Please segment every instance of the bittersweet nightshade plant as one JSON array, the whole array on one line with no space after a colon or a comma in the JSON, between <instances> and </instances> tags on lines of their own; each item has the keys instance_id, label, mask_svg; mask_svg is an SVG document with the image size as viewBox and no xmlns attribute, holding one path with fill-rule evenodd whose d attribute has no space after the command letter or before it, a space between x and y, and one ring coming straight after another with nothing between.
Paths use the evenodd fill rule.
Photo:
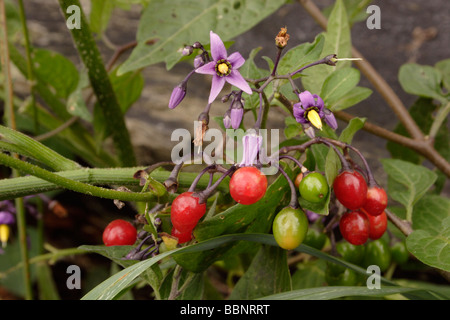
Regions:
<instances>
[{"instance_id":1,"label":"bittersweet nightshade plant","mask_svg":"<svg viewBox=\"0 0 450 320\"><path fill-rule=\"evenodd\" d=\"M258 135L255 131L251 131L242 138L243 146L243 157L241 163L240 161L240 166L254 166L257 162L257 157L261 148L262 144L262 136Z\"/></svg>"},{"instance_id":2,"label":"bittersweet nightshade plant","mask_svg":"<svg viewBox=\"0 0 450 320\"><path fill-rule=\"evenodd\" d=\"M245 62L245 60L239 52L235 52L228 56L226 48L222 40L218 35L211 31L210 36L211 54L213 61L209 62L202 66L196 69L197 73L213 75L210 95L208 101L210 104L214 101L224 86L226 82L230 83L248 94L252 94L252 90L246 81L242 76L238 70Z\"/></svg>"}]
</instances>

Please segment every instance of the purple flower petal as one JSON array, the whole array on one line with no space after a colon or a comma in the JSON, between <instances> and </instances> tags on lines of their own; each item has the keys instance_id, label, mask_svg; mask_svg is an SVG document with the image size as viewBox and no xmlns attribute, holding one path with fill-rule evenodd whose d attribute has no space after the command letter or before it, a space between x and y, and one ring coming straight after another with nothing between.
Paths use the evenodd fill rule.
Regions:
<instances>
[{"instance_id":1,"label":"purple flower petal","mask_svg":"<svg viewBox=\"0 0 450 320\"><path fill-rule=\"evenodd\" d=\"M241 67L245 62L245 60L239 52L235 52L228 56L227 60L231 63L233 69L237 69Z\"/></svg>"},{"instance_id":2,"label":"purple flower petal","mask_svg":"<svg viewBox=\"0 0 450 320\"><path fill-rule=\"evenodd\" d=\"M220 77L216 75L212 77L212 82L210 94L208 102L211 103L214 101L221 91L225 83L225 77Z\"/></svg>"},{"instance_id":3,"label":"purple flower petal","mask_svg":"<svg viewBox=\"0 0 450 320\"><path fill-rule=\"evenodd\" d=\"M250 95L252 94L252 90L251 88L246 81L237 70L232 70L230 74L229 75L225 77L226 81L232 85L242 90L246 93Z\"/></svg>"},{"instance_id":4,"label":"purple flower petal","mask_svg":"<svg viewBox=\"0 0 450 320\"><path fill-rule=\"evenodd\" d=\"M302 108L300 103L296 103L298 104L294 104L293 109L293 114L297 122L303 124L308 123L308 121L304 116L305 110Z\"/></svg>"},{"instance_id":5,"label":"purple flower petal","mask_svg":"<svg viewBox=\"0 0 450 320\"><path fill-rule=\"evenodd\" d=\"M324 111L324 120L331 129L336 130L338 126L336 119L334 115L330 110L325 108Z\"/></svg>"},{"instance_id":6,"label":"purple flower petal","mask_svg":"<svg viewBox=\"0 0 450 320\"><path fill-rule=\"evenodd\" d=\"M216 62L214 61L213 61L199 67L194 71L197 73L203 74L216 75L217 73L215 69Z\"/></svg>"},{"instance_id":7,"label":"purple flower petal","mask_svg":"<svg viewBox=\"0 0 450 320\"><path fill-rule=\"evenodd\" d=\"M221 59L227 59L227 53L226 48L223 42L220 37L216 34L214 32L210 31L210 39L211 55L214 61L217 61Z\"/></svg>"},{"instance_id":8,"label":"purple flower petal","mask_svg":"<svg viewBox=\"0 0 450 320\"><path fill-rule=\"evenodd\" d=\"M305 110L310 107L316 105L315 100L312 94L308 91L304 91L299 94L299 97L302 105Z\"/></svg>"},{"instance_id":9,"label":"purple flower petal","mask_svg":"<svg viewBox=\"0 0 450 320\"><path fill-rule=\"evenodd\" d=\"M316 100L315 106L319 108L319 110L322 110L324 107L324 103L321 97L315 94L313 96Z\"/></svg>"}]
</instances>

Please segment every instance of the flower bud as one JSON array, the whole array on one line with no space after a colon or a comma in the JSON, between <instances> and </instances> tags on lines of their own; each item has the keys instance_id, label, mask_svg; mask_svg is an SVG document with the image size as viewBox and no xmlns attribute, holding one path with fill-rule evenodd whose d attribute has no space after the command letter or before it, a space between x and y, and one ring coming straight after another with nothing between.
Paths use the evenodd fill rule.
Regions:
<instances>
[{"instance_id":1,"label":"flower bud","mask_svg":"<svg viewBox=\"0 0 450 320\"><path fill-rule=\"evenodd\" d=\"M228 129L231 127L231 110L227 110L227 111L224 116L223 121L224 126L227 130Z\"/></svg>"},{"instance_id":2,"label":"flower bud","mask_svg":"<svg viewBox=\"0 0 450 320\"><path fill-rule=\"evenodd\" d=\"M236 130L237 129L239 128L243 118L244 110L243 108L231 108L230 116L231 120L231 127Z\"/></svg>"},{"instance_id":3,"label":"flower bud","mask_svg":"<svg viewBox=\"0 0 450 320\"><path fill-rule=\"evenodd\" d=\"M184 98L186 94L186 86L182 84L180 84L173 89L169 102L169 108L172 109L173 109L179 105Z\"/></svg>"},{"instance_id":4,"label":"flower bud","mask_svg":"<svg viewBox=\"0 0 450 320\"><path fill-rule=\"evenodd\" d=\"M338 126L336 119L333 113L333 112L328 109L324 108L323 110L325 117L324 115L324 120L329 127L334 130L336 130Z\"/></svg>"},{"instance_id":5,"label":"flower bud","mask_svg":"<svg viewBox=\"0 0 450 320\"><path fill-rule=\"evenodd\" d=\"M202 54L200 54L196 56L193 63L194 64L194 68L198 68L204 65L205 64L205 60Z\"/></svg>"}]
</instances>

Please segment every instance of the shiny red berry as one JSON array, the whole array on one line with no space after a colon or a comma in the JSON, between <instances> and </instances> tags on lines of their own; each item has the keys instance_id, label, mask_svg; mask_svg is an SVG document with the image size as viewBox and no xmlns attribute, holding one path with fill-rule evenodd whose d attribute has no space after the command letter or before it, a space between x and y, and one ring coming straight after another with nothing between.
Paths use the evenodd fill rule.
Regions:
<instances>
[{"instance_id":1,"label":"shiny red berry","mask_svg":"<svg viewBox=\"0 0 450 320\"><path fill-rule=\"evenodd\" d=\"M192 238L192 230L190 231L181 232L177 229L176 228L172 228L171 235L177 238L178 238L178 243L181 244L182 244L191 240Z\"/></svg>"},{"instance_id":2,"label":"shiny red berry","mask_svg":"<svg viewBox=\"0 0 450 320\"><path fill-rule=\"evenodd\" d=\"M171 220L172 224L175 228L181 232L185 232L192 231L198 222L201 217L206 213L206 203L199 203L200 199L191 192L184 192L177 197L173 202L171 208Z\"/></svg>"},{"instance_id":3,"label":"shiny red berry","mask_svg":"<svg viewBox=\"0 0 450 320\"><path fill-rule=\"evenodd\" d=\"M360 210L364 213L365 213L369 221L369 238L373 240L374 240L378 239L382 237L387 228L387 217L385 212L384 211L380 214L375 216L368 213L363 209Z\"/></svg>"},{"instance_id":4,"label":"shiny red berry","mask_svg":"<svg viewBox=\"0 0 450 320\"><path fill-rule=\"evenodd\" d=\"M248 205L255 203L261 199L265 194L268 184L266 176L262 173L257 168L253 167L241 167L233 174L230 180L229 187L231 197L237 202L241 204Z\"/></svg>"},{"instance_id":5,"label":"shiny red berry","mask_svg":"<svg viewBox=\"0 0 450 320\"><path fill-rule=\"evenodd\" d=\"M106 246L127 245L133 245L137 238L137 231L135 227L129 222L121 219L117 219L109 223L104 230L102 236L103 242Z\"/></svg>"},{"instance_id":6,"label":"shiny red berry","mask_svg":"<svg viewBox=\"0 0 450 320\"><path fill-rule=\"evenodd\" d=\"M334 191L336 197L343 206L350 210L356 210L362 207L366 201L367 191L367 184L363 176L359 172L355 171L343 171L336 177L333 183L333 187Z\"/></svg>"},{"instance_id":7,"label":"shiny red berry","mask_svg":"<svg viewBox=\"0 0 450 320\"><path fill-rule=\"evenodd\" d=\"M343 214L340 220L339 225L340 230L341 234L345 240L354 245L362 245L368 240L369 236L369 221L367 217L363 212L357 210L355 211L350 211Z\"/></svg>"},{"instance_id":8,"label":"shiny red berry","mask_svg":"<svg viewBox=\"0 0 450 320\"><path fill-rule=\"evenodd\" d=\"M374 216L379 215L383 213L387 206L388 198L386 193L384 189L376 186L368 188L367 193L365 204L363 206L364 210L369 214Z\"/></svg>"}]
</instances>

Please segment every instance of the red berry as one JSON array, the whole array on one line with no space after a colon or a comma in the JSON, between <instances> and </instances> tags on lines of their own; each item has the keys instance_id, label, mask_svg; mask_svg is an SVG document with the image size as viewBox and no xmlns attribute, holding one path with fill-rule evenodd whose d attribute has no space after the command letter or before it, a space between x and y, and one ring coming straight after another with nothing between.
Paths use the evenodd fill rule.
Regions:
<instances>
[{"instance_id":1,"label":"red berry","mask_svg":"<svg viewBox=\"0 0 450 320\"><path fill-rule=\"evenodd\" d=\"M382 237L387 228L387 217L385 212L384 211L380 214L375 216L370 214L363 209L360 210L365 213L369 221L369 238L373 240L374 240L378 239Z\"/></svg>"},{"instance_id":2,"label":"red berry","mask_svg":"<svg viewBox=\"0 0 450 320\"><path fill-rule=\"evenodd\" d=\"M176 228L172 228L171 235L177 238L178 238L178 243L181 244L190 241L192 238L192 229L191 231L181 232L177 229Z\"/></svg>"},{"instance_id":3,"label":"red berry","mask_svg":"<svg viewBox=\"0 0 450 320\"><path fill-rule=\"evenodd\" d=\"M109 223L104 230L102 237L103 241L106 246L127 245L133 245L137 238L137 231L135 227L129 222L121 219L117 219Z\"/></svg>"},{"instance_id":4,"label":"red berry","mask_svg":"<svg viewBox=\"0 0 450 320\"><path fill-rule=\"evenodd\" d=\"M366 199L367 193L367 186L366 182L364 178L359 172L355 171L344 171L335 178L333 183L333 187L336 197L343 206L350 210L356 210L360 208L364 205Z\"/></svg>"},{"instance_id":5,"label":"red berry","mask_svg":"<svg viewBox=\"0 0 450 320\"><path fill-rule=\"evenodd\" d=\"M374 186L376 187L372 187L368 188L366 199L365 203L363 207L365 211L369 214L374 216L382 214L386 208L388 200L387 195L384 189L379 187Z\"/></svg>"},{"instance_id":6,"label":"red berry","mask_svg":"<svg viewBox=\"0 0 450 320\"><path fill-rule=\"evenodd\" d=\"M199 198L193 195L193 192L184 192L177 197L173 202L171 208L171 220L174 227L181 232L192 231L198 222L201 217L206 213L206 203L199 203Z\"/></svg>"},{"instance_id":7,"label":"red berry","mask_svg":"<svg viewBox=\"0 0 450 320\"><path fill-rule=\"evenodd\" d=\"M261 199L265 194L267 187L268 182L266 176L260 172L257 168L253 167L241 167L231 177L229 185L230 193L233 199L237 202L245 205L249 205L255 203Z\"/></svg>"},{"instance_id":8,"label":"red berry","mask_svg":"<svg viewBox=\"0 0 450 320\"><path fill-rule=\"evenodd\" d=\"M354 245L362 245L368 240L369 236L369 221L367 217L363 212L357 210L344 213L340 219L339 226L341 234L345 240Z\"/></svg>"}]
</instances>

